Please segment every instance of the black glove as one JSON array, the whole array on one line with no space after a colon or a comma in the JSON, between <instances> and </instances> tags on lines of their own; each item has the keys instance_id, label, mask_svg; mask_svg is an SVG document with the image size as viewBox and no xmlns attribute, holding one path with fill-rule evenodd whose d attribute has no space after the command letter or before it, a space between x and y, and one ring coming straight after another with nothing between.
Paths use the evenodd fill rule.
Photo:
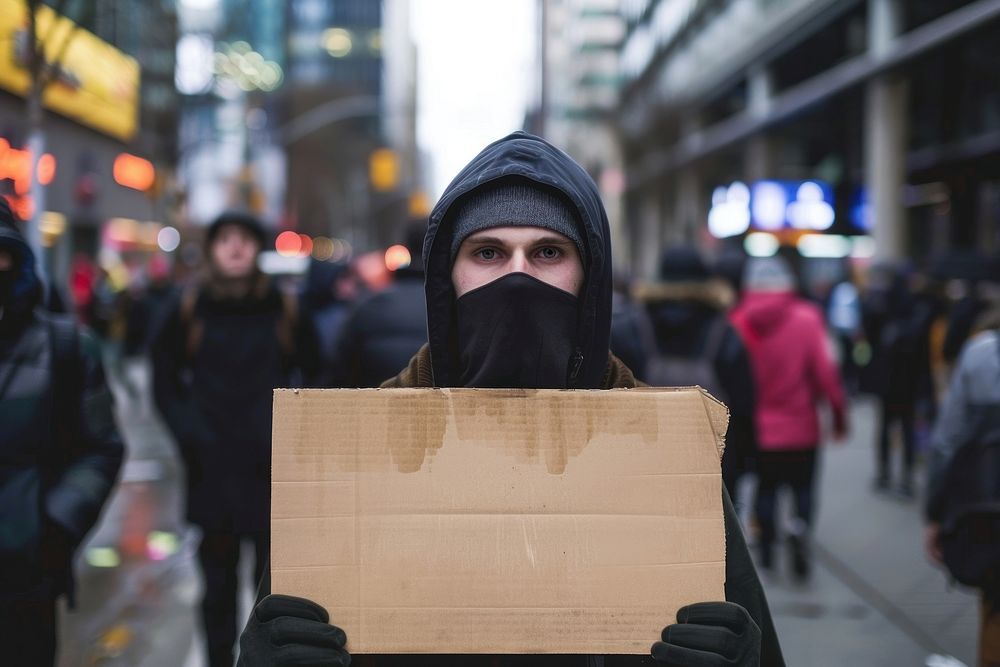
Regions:
<instances>
[{"instance_id":1,"label":"black glove","mask_svg":"<svg viewBox=\"0 0 1000 667\"><path fill-rule=\"evenodd\" d=\"M351 661L350 654L344 649L347 639L343 630L328 624L329 616L324 608L306 599L281 595L269 595L256 606L240 638L240 655L237 667L348 667Z\"/></svg>"},{"instance_id":2,"label":"black glove","mask_svg":"<svg viewBox=\"0 0 1000 667\"><path fill-rule=\"evenodd\" d=\"M663 629L661 636L662 640L652 646L651 655L658 662L677 667L720 667L727 666L758 667L760 663L761 631L745 608L737 604L728 602L706 602L685 606L678 611L677 618L678 622Z\"/></svg>"},{"instance_id":3,"label":"black glove","mask_svg":"<svg viewBox=\"0 0 1000 667\"><path fill-rule=\"evenodd\" d=\"M44 575L53 583L54 593L59 594L67 591L71 580L72 562L76 541L70 532L53 520L46 520L39 545L39 564Z\"/></svg>"}]
</instances>

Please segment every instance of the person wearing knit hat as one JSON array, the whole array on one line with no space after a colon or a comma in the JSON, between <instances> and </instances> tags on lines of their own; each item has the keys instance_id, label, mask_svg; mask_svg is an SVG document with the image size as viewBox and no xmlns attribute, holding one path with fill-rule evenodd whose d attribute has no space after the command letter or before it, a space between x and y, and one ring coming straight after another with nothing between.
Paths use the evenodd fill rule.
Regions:
<instances>
[{"instance_id":1,"label":"person wearing knit hat","mask_svg":"<svg viewBox=\"0 0 1000 667\"><path fill-rule=\"evenodd\" d=\"M186 507L188 520L202 529L198 557L204 579L202 619L209 666L232 665L237 626L237 573L242 541L253 544L256 572L261 571L269 546L269 494L271 399L274 387L309 385L320 364L317 338L305 319L300 317L296 295L286 293L256 266L267 235L258 219L243 213L224 213L206 229L207 270L201 280L181 292L168 306L150 345L155 402L177 444L186 468Z\"/></svg>"},{"instance_id":2,"label":"person wearing knit hat","mask_svg":"<svg viewBox=\"0 0 1000 667\"><path fill-rule=\"evenodd\" d=\"M816 305L797 295L795 277L785 260L778 256L766 258L751 258L745 267L743 284L744 296L730 316L747 345L757 392L755 409L758 487L754 510L762 532L758 544L761 566L770 570L773 562L773 546L777 538L776 495L782 486L791 486L796 503L796 518L791 524L788 537L793 577L804 581L810 574L811 561L809 548L813 518L814 483L818 461L817 451L822 441L818 408L821 402L829 403L833 416L833 436L840 441L847 434L847 409L841 378L827 341L823 315Z\"/></svg>"},{"instance_id":3,"label":"person wearing knit hat","mask_svg":"<svg viewBox=\"0 0 1000 667\"><path fill-rule=\"evenodd\" d=\"M74 552L94 525L117 477L124 451L112 414L112 399L105 380L97 340L69 317L48 312L41 305L42 290L35 269L35 259L6 201L0 196L0 428L0 459L4 463L0 482L0 614L4 665L54 665L57 642L57 599L66 595L71 610L75 587L72 566Z\"/></svg>"},{"instance_id":4,"label":"person wearing knit hat","mask_svg":"<svg viewBox=\"0 0 1000 667\"><path fill-rule=\"evenodd\" d=\"M572 158L541 138L518 131L489 145L454 178L430 215L423 246L428 341L396 376L383 382L382 388L447 388L454 387L605 390L637 387L632 371L610 351L613 281L610 225L595 182ZM612 656L608 664L731 664L779 667L784 664L767 604L728 495L722 491L726 538L725 600L701 602L683 608L651 642L650 655ZM241 637L241 667L305 664L350 665L348 638L343 630L331 626L328 611L310 600L272 594L259 600ZM541 662L554 667L603 664L604 656L580 655L485 655L429 656L423 655L363 655L364 662L386 667L394 665L532 665ZM502 419L484 426L492 431L521 426ZM614 626L594 630L599 634L616 632ZM261 582L261 594L269 593L269 582Z\"/></svg>"}]
</instances>

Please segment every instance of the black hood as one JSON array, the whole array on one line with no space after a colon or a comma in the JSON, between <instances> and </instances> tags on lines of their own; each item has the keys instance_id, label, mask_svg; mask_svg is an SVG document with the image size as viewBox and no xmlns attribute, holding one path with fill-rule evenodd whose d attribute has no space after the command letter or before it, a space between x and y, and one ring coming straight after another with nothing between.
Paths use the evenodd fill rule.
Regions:
<instances>
[{"instance_id":1,"label":"black hood","mask_svg":"<svg viewBox=\"0 0 1000 667\"><path fill-rule=\"evenodd\" d=\"M0 240L0 247L7 249L13 254L18 274L15 278L13 289L12 302L8 307L11 312L29 312L38 304L41 294L41 284L36 272L36 263L34 255L23 236L16 226L5 202L0 205Z\"/></svg>"},{"instance_id":2,"label":"black hood","mask_svg":"<svg viewBox=\"0 0 1000 667\"><path fill-rule=\"evenodd\" d=\"M611 314L612 274L609 222L596 186L590 176L566 154L540 138L523 132L515 132L487 147L463 169L448 187L432 212L424 242L425 289L428 312L428 336L435 387L460 386L455 353L455 298L451 278L451 257L452 223L449 212L457 200L490 182L504 178L522 178L555 190L574 206L578 214L585 254L582 258L586 278L579 294L579 309L575 348L583 355L580 370L572 384L572 388L600 388L608 365Z\"/></svg>"}]
</instances>

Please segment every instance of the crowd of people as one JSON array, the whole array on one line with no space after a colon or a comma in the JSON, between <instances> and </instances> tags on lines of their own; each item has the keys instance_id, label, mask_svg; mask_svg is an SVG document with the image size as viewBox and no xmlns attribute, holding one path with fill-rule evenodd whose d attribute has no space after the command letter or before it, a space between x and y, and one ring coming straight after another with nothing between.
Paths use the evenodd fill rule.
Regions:
<instances>
[{"instance_id":1,"label":"crowd of people","mask_svg":"<svg viewBox=\"0 0 1000 667\"><path fill-rule=\"evenodd\" d=\"M674 665L782 665L784 660L757 571L775 572L775 551L786 544L793 579L809 579L820 449L827 420L833 440L844 439L850 427L848 396L861 391L879 398L880 435L873 447L872 488L910 500L917 495L917 463L924 453L929 462L928 555L942 562L955 511L953 462L985 437L966 428L973 412L988 423L1000 410L1000 357L995 330L1000 323L999 275L954 276L878 265L818 293L803 281L800 257L721 257L713 263L693 245L666 248L655 280L615 286L608 220L593 180L568 157L537 137L518 132L487 147L453 180L428 219L406 227L405 242L412 259L385 289L370 294L349 264L313 262L304 280L292 284L260 271L258 259L271 240L261 220L242 212L225 212L205 230L203 271L175 286L161 257L150 263L144 288L122 297L72 288L77 318L96 326L112 374L118 354L145 354L152 362L155 403L176 444L185 469L187 520L201 531L198 560L204 583L201 614L209 665L232 665L239 642L241 665L349 664L346 636L313 601L268 594L271 393L275 387L491 387L603 389L639 386L701 385L725 402L732 413L722 467L726 533L726 599L686 606L651 640L653 661ZM66 315L52 315L18 224L0 197L0 525L0 623L8 651L32 664L52 664L55 651L55 599L73 592L70 560L111 492L122 457L97 338ZM250 619L238 618L237 581L241 544L251 542L260 596ZM975 582L983 591L983 664L997 664L996 586ZM783 526L776 502L785 486L792 492L794 520ZM748 475L757 481L752 507L733 506ZM488 664L530 663L531 656L508 656ZM756 553L756 567L745 539L741 509ZM581 665L577 656L545 661ZM400 656L367 657L386 665Z\"/></svg>"}]
</instances>

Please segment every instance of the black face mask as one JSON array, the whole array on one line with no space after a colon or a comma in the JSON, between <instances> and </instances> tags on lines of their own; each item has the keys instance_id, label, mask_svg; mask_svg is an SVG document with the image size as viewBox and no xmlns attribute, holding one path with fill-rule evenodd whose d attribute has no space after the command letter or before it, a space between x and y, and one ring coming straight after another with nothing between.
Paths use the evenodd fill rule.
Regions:
<instances>
[{"instance_id":1,"label":"black face mask","mask_svg":"<svg viewBox=\"0 0 1000 667\"><path fill-rule=\"evenodd\" d=\"M456 300L460 386L486 388L567 388L580 363L575 352L578 310L577 297L523 273L512 273L466 294Z\"/></svg>"}]
</instances>

